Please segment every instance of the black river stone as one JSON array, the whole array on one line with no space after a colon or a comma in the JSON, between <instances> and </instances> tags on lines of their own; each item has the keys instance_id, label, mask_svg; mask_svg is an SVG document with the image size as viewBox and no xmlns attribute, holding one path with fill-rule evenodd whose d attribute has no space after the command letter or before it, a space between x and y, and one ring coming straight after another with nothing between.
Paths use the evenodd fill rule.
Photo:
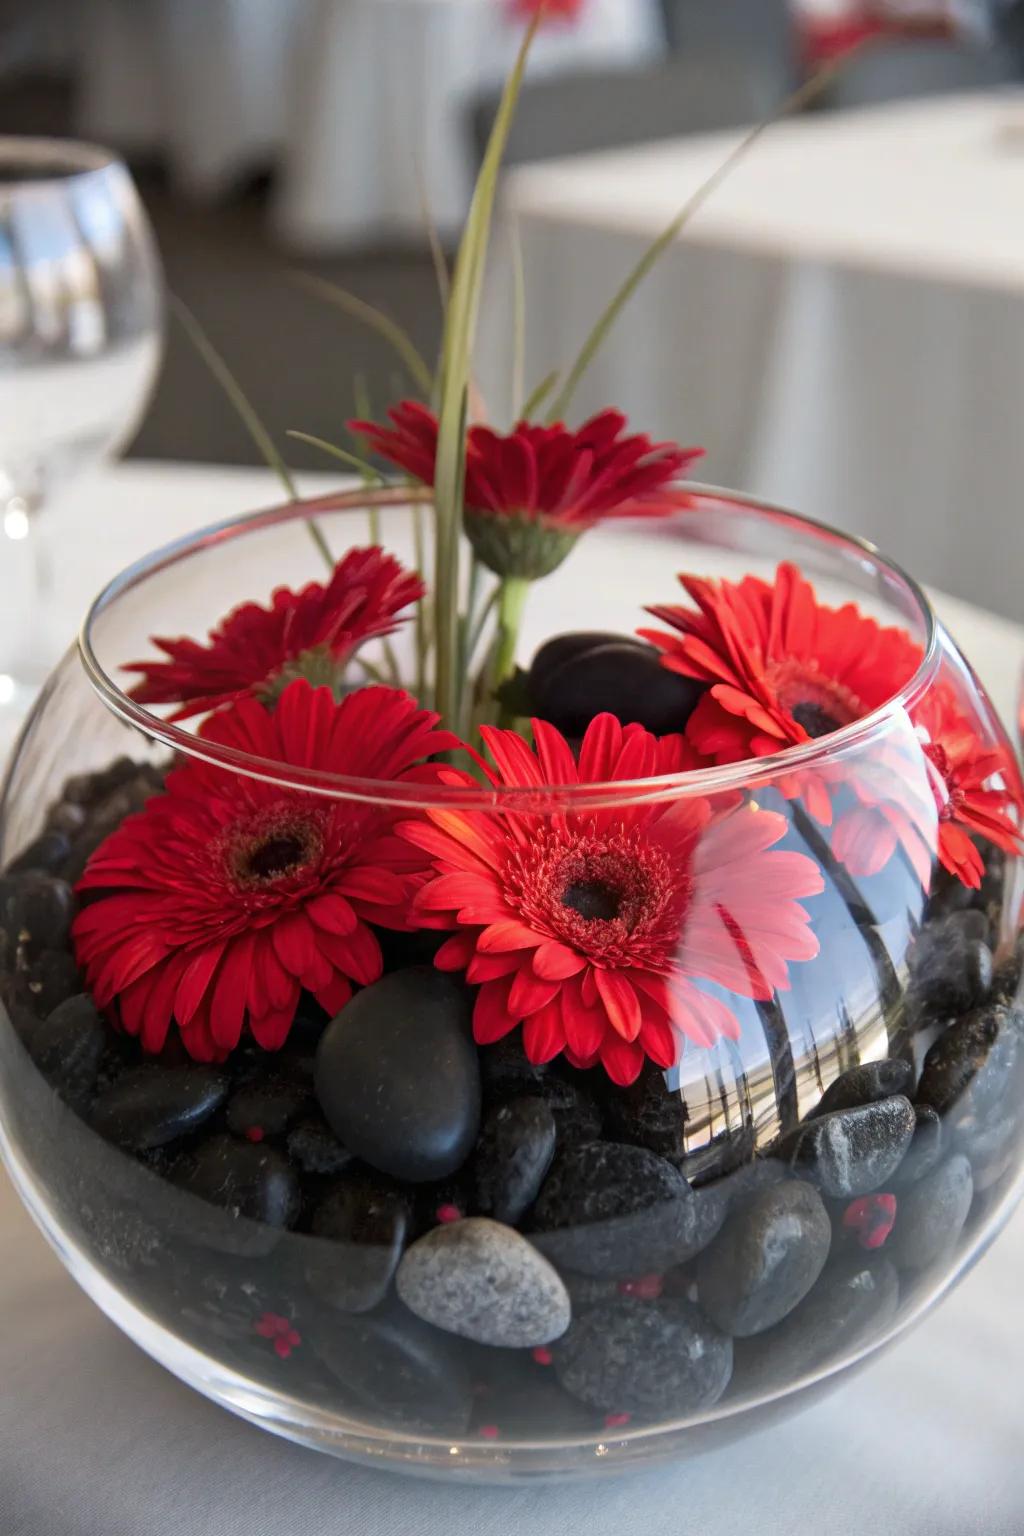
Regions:
<instances>
[{"instance_id":1,"label":"black river stone","mask_svg":"<svg viewBox=\"0 0 1024 1536\"><path fill-rule=\"evenodd\" d=\"M328 1176L340 1174L353 1163L353 1154L340 1142L323 1118L312 1116L302 1120L287 1133L286 1145L289 1158L306 1174Z\"/></svg>"},{"instance_id":2,"label":"black river stone","mask_svg":"<svg viewBox=\"0 0 1024 1536\"><path fill-rule=\"evenodd\" d=\"M556 1125L551 1109L542 1099L531 1097L516 1100L492 1110L485 1120L476 1150L474 1166L477 1209L503 1223L516 1224L534 1202L554 1156L556 1141Z\"/></svg>"},{"instance_id":3,"label":"black river stone","mask_svg":"<svg viewBox=\"0 0 1024 1536\"><path fill-rule=\"evenodd\" d=\"M988 945L989 925L984 913L968 910L933 921L925 926L915 940L909 954L910 979L907 1001L911 1013L937 1019L957 1017L985 1000L992 986L994 957Z\"/></svg>"},{"instance_id":4,"label":"black river stone","mask_svg":"<svg viewBox=\"0 0 1024 1536\"><path fill-rule=\"evenodd\" d=\"M79 1112L86 1110L92 1094L107 1038L107 1029L90 997L81 993L65 1000L44 1020L37 1020L30 1028L21 1014L20 1036L43 1075L70 1105Z\"/></svg>"},{"instance_id":5,"label":"black river stone","mask_svg":"<svg viewBox=\"0 0 1024 1536\"><path fill-rule=\"evenodd\" d=\"M7 867L6 874L15 875L28 871L39 871L51 874L58 872L71 852L71 840L65 832L54 827L43 833L24 849Z\"/></svg>"},{"instance_id":6,"label":"black river stone","mask_svg":"<svg viewBox=\"0 0 1024 1536\"><path fill-rule=\"evenodd\" d=\"M554 1366L559 1383L569 1393L596 1410L656 1417L691 1413L714 1406L726 1389L732 1372L733 1344L693 1303L675 1298L648 1303L625 1297L605 1305L592 1307L574 1320L566 1334L553 1347Z\"/></svg>"},{"instance_id":7,"label":"black river stone","mask_svg":"<svg viewBox=\"0 0 1024 1536\"><path fill-rule=\"evenodd\" d=\"M813 1118L795 1131L780 1150L797 1174L810 1180L829 1198L844 1199L876 1191L892 1178L910 1144L916 1125L914 1107L904 1095L897 1095L877 1102Z\"/></svg>"},{"instance_id":8,"label":"black river stone","mask_svg":"<svg viewBox=\"0 0 1024 1536\"><path fill-rule=\"evenodd\" d=\"M313 1107L310 1090L300 1081L277 1075L243 1084L231 1096L227 1104L226 1118L228 1126L235 1134L257 1142L265 1138L280 1139L300 1113Z\"/></svg>"},{"instance_id":9,"label":"black river stone","mask_svg":"<svg viewBox=\"0 0 1024 1536\"><path fill-rule=\"evenodd\" d=\"M571 738L582 736L593 719L604 711L614 714L623 724L638 723L657 735L682 731L704 690L703 685L662 666L657 652L651 647L624 638L578 651L554 667L546 669L535 684L531 670L531 697L536 713Z\"/></svg>"},{"instance_id":10,"label":"black river stone","mask_svg":"<svg viewBox=\"0 0 1024 1536\"><path fill-rule=\"evenodd\" d=\"M213 1115L224 1101L230 1082L225 1072L199 1065L176 1068L144 1065L122 1073L114 1084L102 1092L94 1102L90 1118L93 1128L107 1139L130 1151L144 1151L162 1147L199 1130Z\"/></svg>"},{"instance_id":11,"label":"black river stone","mask_svg":"<svg viewBox=\"0 0 1024 1536\"><path fill-rule=\"evenodd\" d=\"M37 950L41 948L58 949L67 944L74 907L74 899L70 886L65 882L41 872L15 877L3 877L0 881L0 924L15 943Z\"/></svg>"},{"instance_id":12,"label":"black river stone","mask_svg":"<svg viewBox=\"0 0 1024 1536\"><path fill-rule=\"evenodd\" d=\"M313 1347L337 1380L343 1398L364 1416L406 1428L421 1428L431 1433L465 1434L473 1408L472 1384L465 1361L465 1348L463 1343L419 1320L397 1301L390 1301L375 1313L344 1319L333 1314L324 1326L313 1331Z\"/></svg>"},{"instance_id":13,"label":"black river stone","mask_svg":"<svg viewBox=\"0 0 1024 1536\"><path fill-rule=\"evenodd\" d=\"M481 1089L477 1053L470 1034L471 996L462 984L435 970L415 968L390 974L357 994L328 1026L318 1047L315 1073L316 1093L325 1117L343 1143L360 1158L381 1171L411 1182L427 1182L457 1171L471 1152L479 1126Z\"/></svg>"},{"instance_id":14,"label":"black river stone","mask_svg":"<svg viewBox=\"0 0 1024 1536\"><path fill-rule=\"evenodd\" d=\"M185 1190L236 1215L279 1228L292 1226L300 1211L300 1195L297 1175L279 1151L270 1146L240 1141L227 1134L219 1134L202 1143L195 1151L185 1156L174 1171L174 1181Z\"/></svg>"},{"instance_id":15,"label":"black river stone","mask_svg":"<svg viewBox=\"0 0 1024 1536\"><path fill-rule=\"evenodd\" d=\"M911 1065L897 1057L890 1060L861 1064L845 1072L830 1085L814 1111L814 1117L879 1101L898 1094L910 1097L913 1089L914 1075Z\"/></svg>"},{"instance_id":16,"label":"black river stone","mask_svg":"<svg viewBox=\"0 0 1024 1536\"><path fill-rule=\"evenodd\" d=\"M81 993L82 980L72 954L66 950L48 948L41 951L17 977L17 984L20 995L40 1018L46 1018L63 1002Z\"/></svg>"},{"instance_id":17,"label":"black river stone","mask_svg":"<svg viewBox=\"0 0 1024 1536\"><path fill-rule=\"evenodd\" d=\"M686 1123L686 1108L681 1093L666 1086L664 1073L651 1063L647 1063L636 1081L628 1087L620 1088L608 1097L608 1116L611 1130L620 1141L645 1147L661 1156L672 1159L685 1157L683 1136Z\"/></svg>"},{"instance_id":18,"label":"black river stone","mask_svg":"<svg viewBox=\"0 0 1024 1536\"><path fill-rule=\"evenodd\" d=\"M663 1271L688 1256L703 1218L688 1184L673 1166L644 1148L596 1141L559 1152L533 1211L531 1236L538 1247L557 1265L587 1276L629 1278Z\"/></svg>"},{"instance_id":19,"label":"black river stone","mask_svg":"<svg viewBox=\"0 0 1024 1536\"><path fill-rule=\"evenodd\" d=\"M984 1118L997 1110L1008 1094L1019 1057L1024 1016L1019 1008L1003 1003L994 1003L978 1009L944 1031L927 1053L917 1091L917 1102L931 1106L942 1116L952 1115L958 1124L976 1117Z\"/></svg>"},{"instance_id":20,"label":"black river stone","mask_svg":"<svg viewBox=\"0 0 1024 1536\"><path fill-rule=\"evenodd\" d=\"M938 1162L943 1153L944 1137L942 1121L938 1113L930 1106L917 1104L915 1108L915 1130L909 1147L896 1173L894 1181L897 1187L904 1187L915 1182L931 1170Z\"/></svg>"},{"instance_id":21,"label":"black river stone","mask_svg":"<svg viewBox=\"0 0 1024 1536\"><path fill-rule=\"evenodd\" d=\"M757 1334L777 1324L803 1300L819 1276L827 1260L831 1243L831 1223L822 1199L810 1185L797 1181L788 1181L761 1192L731 1216L711 1247L705 1250L697 1265L699 1301L712 1320L727 1333L741 1337Z\"/></svg>"},{"instance_id":22,"label":"black river stone","mask_svg":"<svg viewBox=\"0 0 1024 1536\"><path fill-rule=\"evenodd\" d=\"M965 1156L960 1155L950 1158L900 1195L895 1229L887 1244L887 1254L901 1269L926 1269L938 1260L950 1257L969 1213L973 1195L973 1178L970 1164Z\"/></svg>"},{"instance_id":23,"label":"black river stone","mask_svg":"<svg viewBox=\"0 0 1024 1536\"><path fill-rule=\"evenodd\" d=\"M365 1313L379 1304L385 1297L407 1237L410 1204L401 1193L368 1176L355 1173L338 1180L312 1214L311 1230L320 1242L303 1241L302 1248L305 1280L315 1294L334 1308L347 1313Z\"/></svg>"},{"instance_id":24,"label":"black river stone","mask_svg":"<svg viewBox=\"0 0 1024 1536\"><path fill-rule=\"evenodd\" d=\"M803 1376L850 1354L881 1335L893 1323L899 1303L899 1282L896 1268L885 1258L867 1261L862 1258L839 1264L829 1263L806 1298L778 1325L736 1346L736 1383L749 1391L794 1386Z\"/></svg>"}]
</instances>

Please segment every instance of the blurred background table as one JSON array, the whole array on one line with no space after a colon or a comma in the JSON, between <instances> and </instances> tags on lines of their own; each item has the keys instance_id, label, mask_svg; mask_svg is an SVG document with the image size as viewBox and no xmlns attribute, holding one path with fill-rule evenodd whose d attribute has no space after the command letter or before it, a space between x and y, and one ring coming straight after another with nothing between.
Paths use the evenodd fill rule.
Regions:
<instances>
[{"instance_id":1,"label":"blurred background table","mask_svg":"<svg viewBox=\"0 0 1024 1536\"><path fill-rule=\"evenodd\" d=\"M1024 95L1012 92L905 103L806 118L777 126L705 207L628 306L587 377L573 410L582 414L615 402L646 432L708 447L702 478L758 493L874 539L922 578L1012 616L1021 614L1024 526L1017 504L1024 479L1020 402L1024 396ZM526 263L528 380L571 362L601 307L655 236L737 140L730 132L516 170L506 185L505 211L518 228ZM492 305L480 372L492 412L507 402L507 313Z\"/></svg>"}]
</instances>

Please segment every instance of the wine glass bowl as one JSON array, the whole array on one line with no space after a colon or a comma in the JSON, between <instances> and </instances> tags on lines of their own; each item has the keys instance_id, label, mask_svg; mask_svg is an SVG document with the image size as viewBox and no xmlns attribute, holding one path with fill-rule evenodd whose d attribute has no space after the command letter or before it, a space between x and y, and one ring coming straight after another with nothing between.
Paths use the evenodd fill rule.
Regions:
<instances>
[{"instance_id":1,"label":"wine glass bowl","mask_svg":"<svg viewBox=\"0 0 1024 1536\"><path fill-rule=\"evenodd\" d=\"M50 499L86 469L123 446L135 430L155 380L161 349L162 311L160 268L150 229L129 172L117 157L102 148L72 141L0 137L0 537L6 576L4 620L0 624L0 673L23 682L39 682L54 658L43 656L37 608L45 581L46 553L35 517Z\"/></svg>"}]
</instances>

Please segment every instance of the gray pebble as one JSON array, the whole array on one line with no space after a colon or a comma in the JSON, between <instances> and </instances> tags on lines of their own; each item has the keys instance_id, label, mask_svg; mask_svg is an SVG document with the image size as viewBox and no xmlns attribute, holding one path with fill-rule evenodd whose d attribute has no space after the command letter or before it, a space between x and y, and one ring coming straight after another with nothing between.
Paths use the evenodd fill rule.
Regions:
<instances>
[{"instance_id":1,"label":"gray pebble","mask_svg":"<svg viewBox=\"0 0 1024 1536\"><path fill-rule=\"evenodd\" d=\"M479 1216L439 1226L408 1248L397 1270L396 1285L401 1300L417 1316L439 1328L482 1344L511 1348L528 1348L546 1344L560 1337L570 1324L571 1306L567 1291L556 1271L528 1241L512 1228Z\"/></svg>"}]
</instances>

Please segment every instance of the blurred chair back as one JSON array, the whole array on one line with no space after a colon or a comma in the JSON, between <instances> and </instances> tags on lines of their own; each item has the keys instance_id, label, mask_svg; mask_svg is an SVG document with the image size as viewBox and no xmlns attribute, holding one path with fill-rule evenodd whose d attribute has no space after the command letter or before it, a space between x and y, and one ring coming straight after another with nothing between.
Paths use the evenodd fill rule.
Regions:
<instances>
[{"instance_id":1,"label":"blurred chair back","mask_svg":"<svg viewBox=\"0 0 1024 1536\"><path fill-rule=\"evenodd\" d=\"M849 108L932 95L977 91L1005 84L1015 79L1015 70L1009 56L999 49L975 50L938 40L917 42L897 42L869 48L846 64L828 90L825 102L830 107Z\"/></svg>"},{"instance_id":2,"label":"blurred chair back","mask_svg":"<svg viewBox=\"0 0 1024 1536\"><path fill-rule=\"evenodd\" d=\"M728 51L756 59L762 67L777 71L788 87L795 77L798 57L797 38L792 0L662 0L670 46L681 52Z\"/></svg>"},{"instance_id":3,"label":"blurred chair back","mask_svg":"<svg viewBox=\"0 0 1024 1536\"><path fill-rule=\"evenodd\" d=\"M707 53L634 70L593 71L541 80L524 85L505 160L509 164L519 164L679 136L719 130L754 121L769 113L780 99L779 81L773 74L748 60L721 53ZM470 111L477 160L482 158L501 98L495 92L479 98Z\"/></svg>"}]
</instances>

